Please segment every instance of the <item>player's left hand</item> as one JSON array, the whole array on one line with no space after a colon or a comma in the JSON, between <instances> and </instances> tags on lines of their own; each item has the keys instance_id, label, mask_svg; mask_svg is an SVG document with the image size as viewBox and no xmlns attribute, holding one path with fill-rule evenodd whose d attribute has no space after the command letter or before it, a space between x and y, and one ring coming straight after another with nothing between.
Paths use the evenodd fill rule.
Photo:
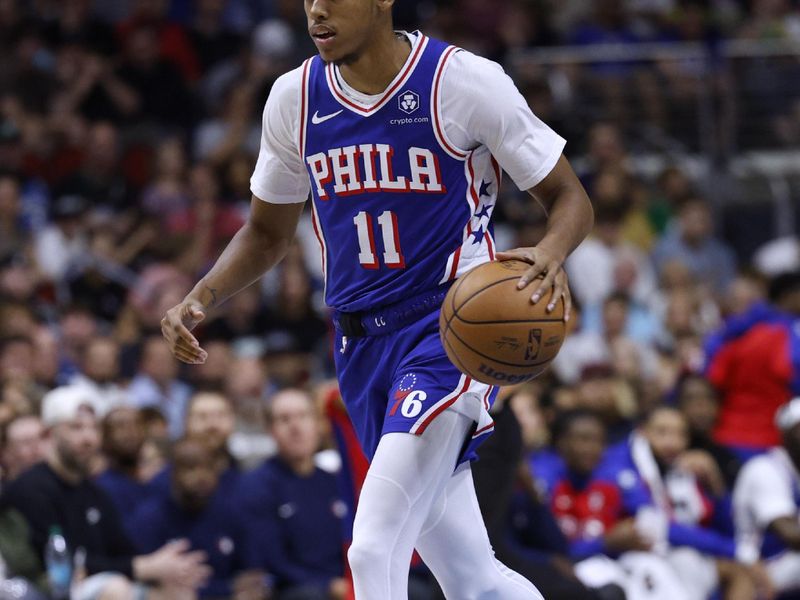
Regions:
<instances>
[{"instance_id":1,"label":"player's left hand","mask_svg":"<svg viewBox=\"0 0 800 600\"><path fill-rule=\"evenodd\" d=\"M532 265L521 277L517 287L522 290L541 275L542 279L533 284L531 303L536 304L552 287L552 292L547 308L548 313L554 310L558 299L563 297L564 305L564 320L568 322L571 311L571 295L568 285L568 279L562 265L563 260L547 249L540 246L519 248L503 252L497 252L496 259L501 261L510 260L520 260Z\"/></svg>"}]
</instances>

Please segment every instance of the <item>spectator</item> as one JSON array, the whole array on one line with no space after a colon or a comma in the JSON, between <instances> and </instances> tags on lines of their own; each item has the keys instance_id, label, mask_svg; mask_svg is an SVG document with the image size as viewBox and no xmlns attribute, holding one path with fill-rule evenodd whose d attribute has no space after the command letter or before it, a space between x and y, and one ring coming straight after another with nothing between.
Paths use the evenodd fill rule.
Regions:
<instances>
[{"instance_id":1,"label":"spectator","mask_svg":"<svg viewBox=\"0 0 800 600\"><path fill-rule=\"evenodd\" d=\"M95 479L95 483L102 488L114 504L128 532L132 531L130 527L132 516L137 506L148 497L148 488L145 481L140 478L139 466L142 447L145 442L143 421L140 412L135 407L119 406L111 409L102 422L102 448L106 464L105 470Z\"/></svg>"},{"instance_id":2,"label":"spectator","mask_svg":"<svg viewBox=\"0 0 800 600\"><path fill-rule=\"evenodd\" d=\"M655 276L648 259L642 252L622 240L622 222L625 215L625 207L616 205L602 207L598 206L595 212L595 226L593 234L576 249L567 262L567 267L573 292L584 308L602 303L618 287L616 279L620 265L626 264L626 270L630 272L626 290L633 301L647 303L655 289Z\"/></svg>"},{"instance_id":3,"label":"spectator","mask_svg":"<svg viewBox=\"0 0 800 600\"><path fill-rule=\"evenodd\" d=\"M28 233L22 222L20 194L20 184L18 178L7 174L0 174L0 261L7 259L24 250L29 238Z\"/></svg>"},{"instance_id":4,"label":"spectator","mask_svg":"<svg viewBox=\"0 0 800 600\"><path fill-rule=\"evenodd\" d=\"M108 412L117 406L126 403L128 396L121 383L119 370L120 350L119 344L112 337L95 337L90 340L83 351L80 363L80 373L71 379L70 384L84 386L91 391L93 396L96 400L95 409L99 418L103 418Z\"/></svg>"},{"instance_id":5,"label":"spectator","mask_svg":"<svg viewBox=\"0 0 800 600\"><path fill-rule=\"evenodd\" d=\"M130 401L137 407L156 407L167 417L170 438L176 439L183 433L187 405L191 394L191 387L177 379L178 365L160 336L150 336L143 343L139 372L132 380L128 389Z\"/></svg>"},{"instance_id":6,"label":"spectator","mask_svg":"<svg viewBox=\"0 0 800 600\"><path fill-rule=\"evenodd\" d=\"M79 195L62 196L57 199L53 209L53 224L40 233L36 240L36 254L37 262L44 275L54 281L64 280L69 270L82 260L88 251L88 240L86 234L84 216L89 207L86 200Z\"/></svg>"},{"instance_id":7,"label":"spectator","mask_svg":"<svg viewBox=\"0 0 800 600\"><path fill-rule=\"evenodd\" d=\"M235 590L246 599L262 598L263 576L244 570L246 553L245 531L249 524L245 523L236 507L231 502L230 488L224 485L220 477L221 472L213 449L195 439L185 438L174 444L170 483L167 490L160 490L139 506L133 517L130 530L139 550L145 553L153 552L175 539L186 540L191 550L203 556L212 572L206 584L198 589L199 598L229 598ZM269 543L262 539L260 543Z\"/></svg>"},{"instance_id":8,"label":"spectator","mask_svg":"<svg viewBox=\"0 0 800 600\"><path fill-rule=\"evenodd\" d=\"M734 450L742 459L779 444L782 439L774 423L774 416L778 408L800 391L800 382L796 375L800 366L800 356L793 349L800 344L793 322L800 314L800 271L778 276L771 281L769 289L769 303L758 303L743 315L729 319L720 331L710 337L706 345L706 375L720 393L721 403L719 418L713 434L716 441Z\"/></svg>"},{"instance_id":9,"label":"spectator","mask_svg":"<svg viewBox=\"0 0 800 600\"><path fill-rule=\"evenodd\" d=\"M238 479L239 472L234 459L229 452L228 445L229 439L234 429L234 412L231 402L222 392L197 392L190 400L187 413L186 426L186 437L199 442L208 448L219 471L222 485L227 489L231 489L235 486Z\"/></svg>"},{"instance_id":10,"label":"spectator","mask_svg":"<svg viewBox=\"0 0 800 600\"><path fill-rule=\"evenodd\" d=\"M479 503L490 541L498 559L533 582L549 600L570 599L612 600L619 597L611 589L599 592L587 589L576 579L573 567L568 557L567 543L546 507L533 498L539 497L531 485L526 485L528 478L520 485L518 481L519 466L522 455L522 433L509 399L495 401L492 414L498 435L490 437L479 449L479 460L473 465L473 476ZM532 535L525 538L511 535L509 523L515 523L517 531L521 520L525 520ZM519 503L525 504L524 516L519 511ZM511 502L515 493L522 501Z\"/></svg>"},{"instance_id":11,"label":"spectator","mask_svg":"<svg viewBox=\"0 0 800 600\"><path fill-rule=\"evenodd\" d=\"M691 195L680 204L675 222L667 230L654 249L653 258L660 273L666 262L672 260L679 260L689 268L696 281L706 283L715 293L722 293L734 278L736 271L735 257L732 251L721 241L713 237L713 222L710 208L703 198Z\"/></svg>"},{"instance_id":12,"label":"spectator","mask_svg":"<svg viewBox=\"0 0 800 600\"><path fill-rule=\"evenodd\" d=\"M693 469L699 476L703 471L706 475L702 477L710 488L722 492L732 489L740 468L741 463L734 453L714 441L712 435L719 413L719 397L711 384L704 378L698 375L688 375L680 381L677 391L677 404L686 419L689 429L689 450L698 450L711 457L716 465L714 471L701 468ZM691 454L685 453L683 459L684 466L691 461ZM716 471L722 475L724 482L717 480Z\"/></svg>"},{"instance_id":13,"label":"spectator","mask_svg":"<svg viewBox=\"0 0 800 600\"><path fill-rule=\"evenodd\" d=\"M737 558L747 564L756 564L762 559L771 586L779 593L797 590L800 586L800 503L797 492L800 483L800 398L795 398L785 405L776 417L777 425L782 435L782 445L750 460L743 467L734 491L733 504L736 528Z\"/></svg>"},{"instance_id":14,"label":"spectator","mask_svg":"<svg viewBox=\"0 0 800 600\"><path fill-rule=\"evenodd\" d=\"M578 561L575 574L587 585L598 587L615 584L623 588L628 598L684 598L685 591L679 575L662 557L647 552L653 548L653 541L631 515L626 513L621 488L608 478L600 467L606 445L604 423L591 412L578 410L562 413L554 425L554 445L557 455L542 453L532 461L531 468L551 510L568 540L571 559Z\"/></svg>"},{"instance_id":15,"label":"spectator","mask_svg":"<svg viewBox=\"0 0 800 600\"><path fill-rule=\"evenodd\" d=\"M13 481L21 474L44 459L46 450L43 425L39 417L35 415L20 415L5 424L0 439L2 443L2 449L0 453L0 463L2 467L2 478L4 483L9 483Z\"/></svg>"},{"instance_id":16,"label":"spectator","mask_svg":"<svg viewBox=\"0 0 800 600\"><path fill-rule=\"evenodd\" d=\"M278 455L242 478L238 494L249 525L252 564L274 574L277 599L312 600L345 597L343 532L344 520L351 518L347 513L346 504L341 500L335 476L315 466L314 456L320 445L319 417L310 394L296 389L288 389L276 394L272 399L269 412L269 429L277 444Z\"/></svg>"},{"instance_id":17,"label":"spectator","mask_svg":"<svg viewBox=\"0 0 800 600\"><path fill-rule=\"evenodd\" d=\"M236 422L234 430L229 439L229 451L245 469L255 467L265 459L275 454L276 450L274 440L266 431L266 400L269 384L263 362L257 357L240 357L233 360L229 369L224 392L231 400L234 407ZM239 293L234 299L244 295Z\"/></svg>"},{"instance_id":18,"label":"spectator","mask_svg":"<svg viewBox=\"0 0 800 600\"><path fill-rule=\"evenodd\" d=\"M132 115L154 124L167 127L190 126L194 118L194 99L190 94L183 74L170 62L161 58L159 51L159 31L156 27L146 22L133 23L126 33L124 43L124 60L117 73L118 77L133 90L135 111Z\"/></svg>"},{"instance_id":19,"label":"spectator","mask_svg":"<svg viewBox=\"0 0 800 600\"><path fill-rule=\"evenodd\" d=\"M150 590L149 599L182 599L207 576L207 570L202 564L202 556L188 552L185 543L173 542L148 555L137 555L123 528L112 502L89 478L89 468L99 448L99 433L92 405L80 388L61 387L51 391L43 400L42 417L50 443L46 460L19 477L5 492L4 501L21 512L29 524L34 547L42 560L51 527L60 526L71 552L81 547L85 549L87 578L80 583L74 593L78 596L95 594L99 597L124 598L143 592L146 581L157 586Z\"/></svg>"},{"instance_id":20,"label":"spectator","mask_svg":"<svg viewBox=\"0 0 800 600\"><path fill-rule=\"evenodd\" d=\"M628 441L611 448L604 459L602 469L605 477L620 485L625 513L635 515L638 524L650 536L655 550L665 555L669 563L679 572L686 589L686 598L704 599L718 587L724 588L726 597L747 598L755 596L754 582L749 573L733 562L735 547L733 539L706 526L719 508L712 497L703 491L694 473L682 467L681 458L688 447L688 425L680 412L672 407L661 406L654 409Z\"/></svg>"}]
</instances>

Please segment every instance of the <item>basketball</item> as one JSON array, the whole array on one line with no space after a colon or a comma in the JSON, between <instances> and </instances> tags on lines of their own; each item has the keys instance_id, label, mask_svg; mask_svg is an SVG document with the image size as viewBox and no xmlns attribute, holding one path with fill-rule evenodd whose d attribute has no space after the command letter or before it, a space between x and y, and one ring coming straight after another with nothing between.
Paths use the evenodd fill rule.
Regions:
<instances>
[{"instance_id":1,"label":"basketball","mask_svg":"<svg viewBox=\"0 0 800 600\"><path fill-rule=\"evenodd\" d=\"M559 300L552 312L548 313L549 290L536 305L531 303L532 288L517 289L518 280L530 266L521 260L484 263L463 276L450 288L441 308L439 323L442 343L451 362L466 375L481 382L494 385L506 385L529 381L543 372L558 353L565 336L564 308L563 299Z\"/></svg>"}]
</instances>

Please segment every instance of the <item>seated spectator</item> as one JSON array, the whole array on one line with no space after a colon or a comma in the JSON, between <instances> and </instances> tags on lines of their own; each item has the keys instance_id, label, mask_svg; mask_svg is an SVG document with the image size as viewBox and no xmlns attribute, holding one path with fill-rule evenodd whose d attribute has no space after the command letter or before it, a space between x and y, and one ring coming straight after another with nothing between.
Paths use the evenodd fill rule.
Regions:
<instances>
[{"instance_id":1,"label":"seated spectator","mask_svg":"<svg viewBox=\"0 0 800 600\"><path fill-rule=\"evenodd\" d=\"M350 518L337 486L336 477L315 465L315 453L319 447L321 437L319 420L313 400L308 393L295 389L287 389L273 396L268 415L269 429L277 444L278 454L257 469L243 476L238 494L248 521L250 537L251 564L262 568L275 576L277 599L288 598L295 600L323 600L344 598L347 588L344 578L344 520Z\"/></svg>"},{"instance_id":2,"label":"seated spectator","mask_svg":"<svg viewBox=\"0 0 800 600\"><path fill-rule=\"evenodd\" d=\"M265 459L275 454L275 442L266 431L266 399L269 383L263 361L256 357L234 357L227 374L225 392L232 401L236 417L235 429L229 440L230 451L243 468L253 468Z\"/></svg>"},{"instance_id":3,"label":"seated spectator","mask_svg":"<svg viewBox=\"0 0 800 600\"><path fill-rule=\"evenodd\" d=\"M3 426L2 434L0 438L2 445L0 452L0 465L2 465L2 478L4 483L11 482L28 469L43 460L45 456L44 430L40 418L35 415L22 415L14 418Z\"/></svg>"},{"instance_id":4,"label":"seated spectator","mask_svg":"<svg viewBox=\"0 0 800 600\"><path fill-rule=\"evenodd\" d=\"M52 214L52 224L38 234L36 238L36 259L40 269L44 276L55 282L59 281L65 278L69 269L73 267L86 256L88 249L88 242L86 234L86 217L89 207L86 199L77 195L65 195L58 198L53 205Z\"/></svg>"},{"instance_id":5,"label":"seated spectator","mask_svg":"<svg viewBox=\"0 0 800 600\"><path fill-rule=\"evenodd\" d=\"M95 409L99 418L103 418L113 407L127 402L127 394L121 385L119 368L120 350L119 344L112 337L95 337L90 340L84 349L79 365L80 373L72 377L69 385L83 385L91 389L96 400Z\"/></svg>"},{"instance_id":6,"label":"seated spectator","mask_svg":"<svg viewBox=\"0 0 800 600\"><path fill-rule=\"evenodd\" d=\"M689 437L688 426L683 416L677 409L661 405L652 411L629 440L609 449L601 467L604 477L620 486L625 513L637 517L637 526L645 528L653 543L654 550L664 555L686 585L686 598L704 599L719 587L725 590L725 597L734 598L755 597L754 583L749 573L733 562L736 547L732 538L709 527L717 507L713 498L703 490L694 474L681 466L681 457L688 447Z\"/></svg>"},{"instance_id":7,"label":"seated spectator","mask_svg":"<svg viewBox=\"0 0 800 600\"><path fill-rule=\"evenodd\" d=\"M718 442L729 447L743 459L780 444L781 436L774 422L776 411L794 395L800 394L800 381L796 376L800 363L800 354L791 350L800 342L794 321L800 314L800 271L778 276L771 281L769 288L769 303L758 303L743 315L729 319L720 331L711 336L706 343L706 376L719 392L721 400L719 418L714 430L714 438Z\"/></svg>"},{"instance_id":8,"label":"seated spectator","mask_svg":"<svg viewBox=\"0 0 800 600\"><path fill-rule=\"evenodd\" d=\"M218 470L221 484L225 489L233 489L237 485L240 474L238 466L228 449L228 440L234 430L234 413L229 399L222 393L211 391L202 391L194 394L189 401L186 420L185 437L203 445L210 451L215 468ZM153 479L153 485L164 491L169 487L172 477L169 466Z\"/></svg>"},{"instance_id":9,"label":"seated spectator","mask_svg":"<svg viewBox=\"0 0 800 600\"><path fill-rule=\"evenodd\" d=\"M622 226L626 211L625 205L597 206L595 213L595 226L591 236L586 239L570 256L566 263L566 268L569 275L571 288L575 296L584 308L602 303L615 289L619 288L617 280L621 265L624 265L626 290L632 301L643 303L648 302L656 287L656 278L651 264L646 254L622 239Z\"/></svg>"},{"instance_id":10,"label":"seated spectator","mask_svg":"<svg viewBox=\"0 0 800 600\"><path fill-rule=\"evenodd\" d=\"M89 477L90 466L99 448L100 438L92 403L81 388L61 387L49 392L43 400L42 419L50 442L46 460L23 474L5 490L2 502L23 514L30 528L33 546L42 560L51 527L60 526L70 551L83 547L86 553L85 569L88 575L74 590L75 597L130 598L135 593L149 593L148 599L181 600L191 598L191 592L205 580L209 572L202 562L202 555L188 552L185 542L173 542L147 555L138 555L124 530L112 501ZM145 584L154 586L145 590Z\"/></svg>"},{"instance_id":11,"label":"seated spectator","mask_svg":"<svg viewBox=\"0 0 800 600\"><path fill-rule=\"evenodd\" d=\"M653 256L657 269L661 272L665 263L677 259L689 267L695 279L707 283L716 293L723 293L736 274L735 257L730 248L713 235L713 221L710 208L704 197L690 196L681 203L674 223L669 227L653 251Z\"/></svg>"},{"instance_id":12,"label":"seated spectator","mask_svg":"<svg viewBox=\"0 0 800 600\"><path fill-rule=\"evenodd\" d=\"M719 398L712 385L700 375L688 375L680 381L677 391L677 404L684 416L689 428L689 452L685 453L683 459L684 467L687 463L686 456L693 450L699 450L711 457L716 465L716 469L725 480L714 482L716 475L709 469L707 477L701 477L711 489L720 490L720 485L724 485L727 489L732 489L742 463L736 455L728 449L713 440L712 434L719 412Z\"/></svg>"},{"instance_id":13,"label":"seated spectator","mask_svg":"<svg viewBox=\"0 0 800 600\"><path fill-rule=\"evenodd\" d=\"M47 589L47 581L42 562L36 553L30 542L30 530L23 515L4 501L0 499L0 558L3 562L4 570L0 578L0 598L18 600L46 600L46 596L40 591Z\"/></svg>"},{"instance_id":14,"label":"seated spectator","mask_svg":"<svg viewBox=\"0 0 800 600\"><path fill-rule=\"evenodd\" d=\"M653 542L632 515L626 513L620 488L605 476L600 467L606 445L605 425L596 415L587 411L577 410L561 414L553 426L555 454L541 453L531 463L534 477L569 544L570 557L577 562L575 573L584 584L597 587L615 584L623 588L629 598L682 598L685 593L678 574L663 558L651 553Z\"/></svg>"},{"instance_id":15,"label":"seated spectator","mask_svg":"<svg viewBox=\"0 0 800 600\"><path fill-rule=\"evenodd\" d=\"M196 439L183 438L175 444L170 472L170 484L167 490L158 490L135 511L130 531L139 552L150 553L175 539L187 541L191 551L203 556L211 570L211 577L198 591L199 598L229 598L235 589L244 594L243 588L248 588L250 594L246 598L261 598L258 586L263 586L264 578L244 571L246 550L245 529L247 525L231 502L232 496L220 477L221 472L213 450Z\"/></svg>"},{"instance_id":16,"label":"seated spectator","mask_svg":"<svg viewBox=\"0 0 800 600\"><path fill-rule=\"evenodd\" d=\"M144 441L144 427L140 411L132 407L121 406L111 410L102 421L102 450L107 463L106 469L95 479L95 483L104 490L114 504L125 526L131 531L129 527L134 511L148 496L148 489L145 481L140 478L139 466L141 451Z\"/></svg>"},{"instance_id":17,"label":"seated spectator","mask_svg":"<svg viewBox=\"0 0 800 600\"><path fill-rule=\"evenodd\" d=\"M771 586L778 592L797 591L800 587L800 469L800 398L795 398L784 406L775 419L784 439L782 445L750 460L743 466L734 490L733 503L736 530L737 558L747 564L757 564L761 559Z\"/></svg>"},{"instance_id":18,"label":"seated spectator","mask_svg":"<svg viewBox=\"0 0 800 600\"><path fill-rule=\"evenodd\" d=\"M146 339L143 344L139 372L132 380L128 389L130 402L137 407L158 407L167 419L170 437L175 439L183 433L187 405L192 389L185 383L178 379L178 362L171 354L162 337L154 335Z\"/></svg>"},{"instance_id":19,"label":"seated spectator","mask_svg":"<svg viewBox=\"0 0 800 600\"><path fill-rule=\"evenodd\" d=\"M529 477L523 479L522 484L516 486L523 447L522 431L511 406L511 398L499 398L491 409L495 425L495 435L488 438L478 451L479 459L472 467L477 496L490 541L498 559L534 583L543 595L552 600L611 600L621 597L609 589L603 591L586 589L576 578L573 567L568 557L567 542L555 523L549 510L539 502L532 485L527 485ZM509 535L509 523L513 523L512 529L519 533L521 521L525 522L526 535ZM520 504L524 505L524 515L520 513ZM517 500L512 503L516 488L520 489L516 492Z\"/></svg>"}]
</instances>

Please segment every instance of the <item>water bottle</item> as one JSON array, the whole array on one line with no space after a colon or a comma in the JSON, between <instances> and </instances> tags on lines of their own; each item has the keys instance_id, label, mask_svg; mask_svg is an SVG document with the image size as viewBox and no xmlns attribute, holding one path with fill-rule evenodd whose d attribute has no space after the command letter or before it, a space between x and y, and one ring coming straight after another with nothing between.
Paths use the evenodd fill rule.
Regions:
<instances>
[{"instance_id":1,"label":"water bottle","mask_svg":"<svg viewBox=\"0 0 800 600\"><path fill-rule=\"evenodd\" d=\"M50 530L48 541L45 550L45 563L51 594L52 600L69 600L72 575L72 563L65 539L62 534L60 527L54 525Z\"/></svg>"}]
</instances>

